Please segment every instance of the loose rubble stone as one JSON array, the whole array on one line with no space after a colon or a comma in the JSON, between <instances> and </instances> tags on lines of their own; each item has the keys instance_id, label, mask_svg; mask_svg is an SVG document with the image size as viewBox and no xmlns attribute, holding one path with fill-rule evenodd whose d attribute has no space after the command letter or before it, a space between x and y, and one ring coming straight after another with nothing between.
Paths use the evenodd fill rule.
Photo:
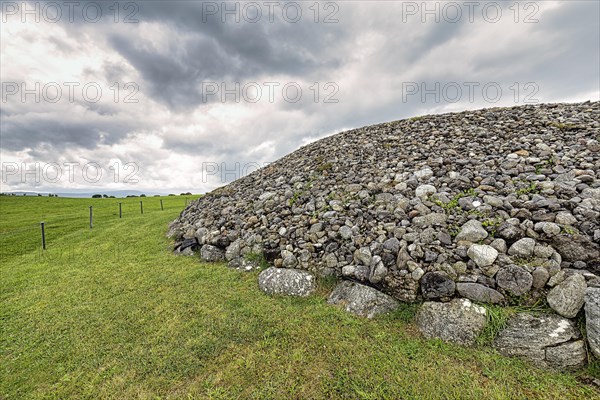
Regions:
<instances>
[{"instance_id":1,"label":"loose rubble stone","mask_svg":"<svg viewBox=\"0 0 600 400\"><path fill-rule=\"evenodd\" d=\"M397 254L398 253L400 249L401 243L397 238L394 237L387 240L383 243L383 246L384 250L388 250L389 251L393 254Z\"/></svg>"},{"instance_id":2,"label":"loose rubble stone","mask_svg":"<svg viewBox=\"0 0 600 400\"><path fill-rule=\"evenodd\" d=\"M590 287L586 289L585 302L585 308L586 330L588 343L591 351L596 358L600 358L600 287Z\"/></svg>"},{"instance_id":3,"label":"loose rubble stone","mask_svg":"<svg viewBox=\"0 0 600 400\"><path fill-rule=\"evenodd\" d=\"M254 260L250 260L242 257L238 257L233 259L228 262L228 267L242 271L250 271L257 270L261 268L261 264Z\"/></svg>"},{"instance_id":4,"label":"loose rubble stone","mask_svg":"<svg viewBox=\"0 0 600 400\"><path fill-rule=\"evenodd\" d=\"M498 251L494 248L488 245L480 245L474 244L469 247L467 254L479 267L487 267L493 264L498 256Z\"/></svg>"},{"instance_id":5,"label":"loose rubble stone","mask_svg":"<svg viewBox=\"0 0 600 400\"><path fill-rule=\"evenodd\" d=\"M587 286L585 278L581 275L577 274L569 277L549 291L547 298L548 305L559 314L567 318L574 318L577 314L583 305Z\"/></svg>"},{"instance_id":6,"label":"loose rubble stone","mask_svg":"<svg viewBox=\"0 0 600 400\"><path fill-rule=\"evenodd\" d=\"M488 232L483 228L481 222L477 220L470 220L464 224L455 239L457 242L460 241L478 242L484 239L488 236Z\"/></svg>"},{"instance_id":7,"label":"loose rubble stone","mask_svg":"<svg viewBox=\"0 0 600 400\"><path fill-rule=\"evenodd\" d=\"M555 221L557 224L571 226L569 225L573 225L577 223L577 219L569 212L565 211L562 211L557 213L555 217Z\"/></svg>"},{"instance_id":8,"label":"loose rubble stone","mask_svg":"<svg viewBox=\"0 0 600 400\"><path fill-rule=\"evenodd\" d=\"M281 254L283 259L282 265L286 268L291 268L295 267L298 263L297 257L290 251L286 250L282 250Z\"/></svg>"},{"instance_id":9,"label":"loose rubble stone","mask_svg":"<svg viewBox=\"0 0 600 400\"><path fill-rule=\"evenodd\" d=\"M579 340L581 336L575 325L571 320L552 314L535 315L526 313L520 313L509 319L505 329L500 332L494 341L494 345L501 354L508 356L517 356L525 358L537 365L543 367L552 367L561 369L582 367L586 362L586 355L582 340Z\"/></svg>"},{"instance_id":10,"label":"loose rubble stone","mask_svg":"<svg viewBox=\"0 0 600 400\"><path fill-rule=\"evenodd\" d=\"M225 258L224 252L220 249L218 247L207 244L202 247L200 253L200 257L202 261L209 262L216 262L223 261Z\"/></svg>"},{"instance_id":11,"label":"loose rubble stone","mask_svg":"<svg viewBox=\"0 0 600 400\"><path fill-rule=\"evenodd\" d=\"M414 173L416 178L419 180L426 180L432 177L433 175L433 171L429 168L424 168L424 169L417 171Z\"/></svg>"},{"instance_id":12,"label":"loose rubble stone","mask_svg":"<svg viewBox=\"0 0 600 400\"><path fill-rule=\"evenodd\" d=\"M551 276L547 283L547 286L554 287L562 282L567 278L566 274L564 270L558 271L555 275Z\"/></svg>"},{"instance_id":13,"label":"loose rubble stone","mask_svg":"<svg viewBox=\"0 0 600 400\"><path fill-rule=\"evenodd\" d=\"M346 240L351 239L353 234L351 228L347 226L342 226L339 231L341 237Z\"/></svg>"},{"instance_id":14,"label":"loose rubble stone","mask_svg":"<svg viewBox=\"0 0 600 400\"><path fill-rule=\"evenodd\" d=\"M184 239L178 249L176 249L176 254L189 256L194 255L194 252L198 250L199 246L197 240L194 238L187 238L189 239Z\"/></svg>"},{"instance_id":15,"label":"loose rubble stone","mask_svg":"<svg viewBox=\"0 0 600 400\"><path fill-rule=\"evenodd\" d=\"M390 296L378 291L371 287L354 282L347 281L343 281L336 286L329 297L328 303L342 306L346 311L363 317L372 318L377 315L395 310L399 306L399 302L394 299Z\"/></svg>"},{"instance_id":16,"label":"loose rubble stone","mask_svg":"<svg viewBox=\"0 0 600 400\"><path fill-rule=\"evenodd\" d=\"M497 271L496 280L498 286L516 296L520 296L528 292L531 288L533 284L533 278L531 274L521 267L513 265L509 265Z\"/></svg>"},{"instance_id":17,"label":"loose rubble stone","mask_svg":"<svg viewBox=\"0 0 600 400\"><path fill-rule=\"evenodd\" d=\"M504 297L502 294L495 290L486 286L476 283L470 283L457 283L456 287L460 296L471 300L486 303L490 303L495 304L504 302Z\"/></svg>"},{"instance_id":18,"label":"loose rubble stone","mask_svg":"<svg viewBox=\"0 0 600 400\"><path fill-rule=\"evenodd\" d=\"M270 295L281 295L305 297L311 294L316 289L316 281L313 275L306 271L294 269L279 268L271 267L261 272L258 277L259 288L264 292Z\"/></svg>"},{"instance_id":19,"label":"loose rubble stone","mask_svg":"<svg viewBox=\"0 0 600 400\"><path fill-rule=\"evenodd\" d=\"M497 231L498 236L507 240L514 240L519 238L523 236L524 232L519 226L510 223L506 222L501 223Z\"/></svg>"},{"instance_id":20,"label":"loose rubble stone","mask_svg":"<svg viewBox=\"0 0 600 400\"><path fill-rule=\"evenodd\" d=\"M422 185L418 187L417 187L415 191L415 195L418 197L425 197L431 194L437 193L437 189L432 185Z\"/></svg>"},{"instance_id":21,"label":"loose rubble stone","mask_svg":"<svg viewBox=\"0 0 600 400\"><path fill-rule=\"evenodd\" d=\"M553 238L551 244L560 254L564 261L571 261L569 262L581 261L586 262L587 260L597 262L600 260L600 247L589 238L582 235L573 235L571 236L557 236Z\"/></svg>"},{"instance_id":22,"label":"loose rubble stone","mask_svg":"<svg viewBox=\"0 0 600 400\"><path fill-rule=\"evenodd\" d=\"M482 307L472 304L470 300L466 299L455 299L448 303L430 302L425 302L418 311L416 320L418 328L425 337L430 338L438 338L442 340L463 345L473 345L477 337L483 330L486 324L486 310Z\"/></svg>"},{"instance_id":23,"label":"loose rubble stone","mask_svg":"<svg viewBox=\"0 0 600 400\"><path fill-rule=\"evenodd\" d=\"M560 234L561 230L560 226L554 223L550 222L539 222L535 224L535 231L539 232L543 232L545 234L549 236L555 236L559 234Z\"/></svg>"},{"instance_id":24,"label":"loose rubble stone","mask_svg":"<svg viewBox=\"0 0 600 400\"><path fill-rule=\"evenodd\" d=\"M535 240L530 238L523 238L514 243L508 250L508 254L514 256L525 258L530 258L533 254L534 248L536 244Z\"/></svg>"},{"instance_id":25,"label":"loose rubble stone","mask_svg":"<svg viewBox=\"0 0 600 400\"><path fill-rule=\"evenodd\" d=\"M495 239L490 245L494 248L500 253L506 253L507 251L507 246L505 240L501 239Z\"/></svg>"},{"instance_id":26,"label":"loose rubble stone","mask_svg":"<svg viewBox=\"0 0 600 400\"><path fill-rule=\"evenodd\" d=\"M455 282L447 276L447 274L443 272L428 272L421 278L421 290L423 298L428 299L434 299L450 297L454 294L456 287Z\"/></svg>"},{"instance_id":27,"label":"loose rubble stone","mask_svg":"<svg viewBox=\"0 0 600 400\"><path fill-rule=\"evenodd\" d=\"M239 257L241 249L240 244L240 240L237 240L227 247L225 254L225 259L229 261Z\"/></svg>"},{"instance_id":28,"label":"loose rubble stone","mask_svg":"<svg viewBox=\"0 0 600 400\"><path fill-rule=\"evenodd\" d=\"M548 281L550 276L548 271L547 269L542 267L537 267L532 273L532 279L533 277L532 286L535 288L539 289L544 287Z\"/></svg>"},{"instance_id":29,"label":"loose rubble stone","mask_svg":"<svg viewBox=\"0 0 600 400\"><path fill-rule=\"evenodd\" d=\"M418 216L413 219L413 223L418 226L426 227L429 226L437 226L444 225L448 217L444 214L438 213L431 213L424 216Z\"/></svg>"}]
</instances>

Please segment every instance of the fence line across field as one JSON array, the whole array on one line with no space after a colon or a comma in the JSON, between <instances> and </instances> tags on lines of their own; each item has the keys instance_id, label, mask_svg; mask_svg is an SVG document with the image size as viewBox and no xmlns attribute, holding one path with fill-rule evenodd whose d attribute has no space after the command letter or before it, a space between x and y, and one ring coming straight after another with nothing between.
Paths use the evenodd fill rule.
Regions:
<instances>
[{"instance_id":1,"label":"fence line across field","mask_svg":"<svg viewBox=\"0 0 600 400\"><path fill-rule=\"evenodd\" d=\"M7 237L16 235L23 232L31 231L36 229L40 229L42 249L46 251L47 245L47 239L46 235L48 228L55 224L67 221L71 222L77 219L84 218L83 209L80 216L77 212L57 215L45 214L42 215L43 221L40 221L39 225L33 225L15 230L0 233L0 237ZM93 229L94 223L94 212L110 210L117 212L118 209L118 218L122 219L124 215L123 210L123 202L118 202L117 207L104 205L100 206L96 205L89 205L89 229ZM140 215L144 215L143 200L140 200ZM162 199L159 199L160 211L164 211L165 207ZM189 205L187 196L185 199L185 206ZM158 209L151 208L150 211L158 211ZM167 209L172 209L168 203L167 205ZM106 216L105 214L101 218Z\"/></svg>"},{"instance_id":2,"label":"fence line across field","mask_svg":"<svg viewBox=\"0 0 600 400\"><path fill-rule=\"evenodd\" d=\"M46 238L45 233L46 223L42 221L40 224L41 233L42 245L43 250L46 250ZM90 205L89 208L89 229L93 229L93 214L94 206ZM122 218L122 202L118 202L119 218ZM144 214L143 205L143 200L140 200L140 214L142 215ZM163 200L159 198L160 202L161 211L164 211ZM185 206L189 205L188 204L188 199L186 196L185 201ZM99 207L102 209L108 209L108 207Z\"/></svg>"}]
</instances>

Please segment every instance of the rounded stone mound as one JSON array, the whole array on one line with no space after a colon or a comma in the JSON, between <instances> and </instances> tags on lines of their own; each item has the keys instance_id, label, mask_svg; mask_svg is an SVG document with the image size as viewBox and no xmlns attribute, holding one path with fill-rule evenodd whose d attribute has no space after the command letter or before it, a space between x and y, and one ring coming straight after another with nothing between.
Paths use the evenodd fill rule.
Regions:
<instances>
[{"instance_id":1,"label":"rounded stone mound","mask_svg":"<svg viewBox=\"0 0 600 400\"><path fill-rule=\"evenodd\" d=\"M343 132L309 144L262 169L193 201L170 226L169 235L175 238L175 251L199 252L206 261L226 259L230 264L241 265L239 260L260 253L275 267L306 270L320 276L333 275L374 287L396 299L411 302L424 298L448 300L459 295L498 304L516 296L543 295L558 284L551 299L576 292L580 298L587 287L600 283L600 102L553 104L488 109L422 117L375 125ZM582 306L579 297L563 314L575 315ZM565 280L578 282L577 290L563 290ZM570 279L575 274L585 279Z\"/></svg>"}]
</instances>

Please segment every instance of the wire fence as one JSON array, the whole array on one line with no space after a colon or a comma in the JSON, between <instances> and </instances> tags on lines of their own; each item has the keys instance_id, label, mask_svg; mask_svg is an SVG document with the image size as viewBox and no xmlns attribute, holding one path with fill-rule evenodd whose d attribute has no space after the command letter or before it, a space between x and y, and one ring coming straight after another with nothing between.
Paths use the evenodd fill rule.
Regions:
<instances>
[{"instance_id":1,"label":"wire fence","mask_svg":"<svg viewBox=\"0 0 600 400\"><path fill-rule=\"evenodd\" d=\"M92 199L91 204L75 206L68 212L62 212L58 214L47 212L39 213L39 223L27 223L15 229L7 230L0 230L0 259L16 256L38 250L45 251L60 236L68 229L70 233L76 232L81 233L93 231L94 227L106 226L105 224L134 217L141 218L165 211L183 210L195 198L184 198L178 197L172 199L168 198L164 199L143 198L137 201L130 199L110 199L119 201L104 202L104 198L100 204L96 199Z\"/></svg>"}]
</instances>

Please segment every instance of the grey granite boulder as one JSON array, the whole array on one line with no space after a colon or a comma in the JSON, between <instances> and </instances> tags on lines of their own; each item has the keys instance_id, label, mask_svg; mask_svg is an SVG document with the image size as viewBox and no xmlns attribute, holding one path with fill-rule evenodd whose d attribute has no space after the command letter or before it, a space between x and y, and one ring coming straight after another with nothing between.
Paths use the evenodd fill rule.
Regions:
<instances>
[{"instance_id":1,"label":"grey granite boulder","mask_svg":"<svg viewBox=\"0 0 600 400\"><path fill-rule=\"evenodd\" d=\"M475 305L468 299L455 299L448 303L432 302L424 302L417 315L416 321L419 329L424 336L428 338L438 338L445 341L465 345L473 345L477 337L482 331L486 324L486 310L482 307Z\"/></svg>"},{"instance_id":2,"label":"grey granite boulder","mask_svg":"<svg viewBox=\"0 0 600 400\"><path fill-rule=\"evenodd\" d=\"M584 303L584 299L587 287L585 278L578 273L567 278L559 284L550 290L547 296L547 301L551 308L555 310L559 314L567 318L574 318L578 313Z\"/></svg>"},{"instance_id":3,"label":"grey granite boulder","mask_svg":"<svg viewBox=\"0 0 600 400\"><path fill-rule=\"evenodd\" d=\"M316 281L314 276L310 273L303 270L280 268L271 267L261 272L258 277L259 288L264 292L271 295L281 295L305 297L313 293L316 288Z\"/></svg>"},{"instance_id":4,"label":"grey granite boulder","mask_svg":"<svg viewBox=\"0 0 600 400\"><path fill-rule=\"evenodd\" d=\"M387 295L371 287L354 282L348 281L343 281L337 285L330 295L328 301L329 304L341 305L346 311L363 317L372 318L377 315L395 310L399 305L398 301Z\"/></svg>"},{"instance_id":5,"label":"grey granite boulder","mask_svg":"<svg viewBox=\"0 0 600 400\"><path fill-rule=\"evenodd\" d=\"M600 287L590 287L586 289L585 302L585 308L586 330L589 347L595 357L600 358Z\"/></svg>"},{"instance_id":6,"label":"grey granite boulder","mask_svg":"<svg viewBox=\"0 0 600 400\"><path fill-rule=\"evenodd\" d=\"M573 321L553 314L543 314L538 316L526 313L519 313L510 319L504 329L499 333L494 342L494 347L502 354L508 356L516 356L524 358L539 366L546 367L550 366L560 369L578 368L586 364L585 347L580 334Z\"/></svg>"}]
</instances>

